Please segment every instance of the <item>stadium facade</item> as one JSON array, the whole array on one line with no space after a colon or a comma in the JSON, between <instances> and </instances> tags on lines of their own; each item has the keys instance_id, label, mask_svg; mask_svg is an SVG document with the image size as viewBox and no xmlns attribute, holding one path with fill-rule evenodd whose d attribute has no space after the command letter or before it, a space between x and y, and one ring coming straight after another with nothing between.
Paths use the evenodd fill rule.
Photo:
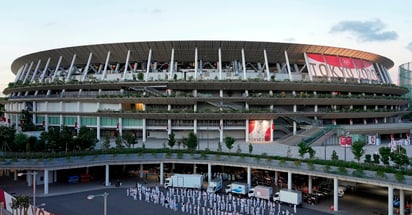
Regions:
<instances>
[{"instance_id":1,"label":"stadium facade","mask_svg":"<svg viewBox=\"0 0 412 215\"><path fill-rule=\"evenodd\" d=\"M296 135L301 128L334 125L372 125L398 122L407 111L408 101L404 96L408 89L394 85L387 70L394 66L393 61L383 56L358 50L325 46L301 44L241 41L152 41L90 45L55 49L25 55L15 60L10 67L17 78L4 91L6 98L4 123L19 129L22 109L33 113L33 123L44 128L68 126L75 131L84 126L96 129L97 137L122 135L126 131L132 132L144 142L154 139L166 139L172 131L178 139L186 136L193 131L199 139L215 139L221 142L227 136L253 143L267 143L286 136Z\"/></svg>"}]
</instances>

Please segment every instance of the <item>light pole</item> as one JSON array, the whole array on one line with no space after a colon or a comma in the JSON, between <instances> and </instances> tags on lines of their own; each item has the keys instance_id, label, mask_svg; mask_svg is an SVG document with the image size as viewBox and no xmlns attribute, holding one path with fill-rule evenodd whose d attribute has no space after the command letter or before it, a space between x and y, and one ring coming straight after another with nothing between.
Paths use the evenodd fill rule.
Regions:
<instances>
[{"instance_id":1,"label":"light pole","mask_svg":"<svg viewBox=\"0 0 412 215\"><path fill-rule=\"evenodd\" d=\"M86 196L88 197L86 198L90 200L96 197L103 197L104 199L104 213L102 214L107 215L107 198L109 194L110 193L104 192L103 194L92 195Z\"/></svg>"},{"instance_id":2,"label":"light pole","mask_svg":"<svg viewBox=\"0 0 412 215\"><path fill-rule=\"evenodd\" d=\"M21 173L16 174L19 176L27 175L31 175L32 176L32 180L33 194L32 193L33 197L32 196L33 200L32 204L33 210L33 215L36 211L36 182L37 172L35 171L31 172Z\"/></svg>"}]
</instances>

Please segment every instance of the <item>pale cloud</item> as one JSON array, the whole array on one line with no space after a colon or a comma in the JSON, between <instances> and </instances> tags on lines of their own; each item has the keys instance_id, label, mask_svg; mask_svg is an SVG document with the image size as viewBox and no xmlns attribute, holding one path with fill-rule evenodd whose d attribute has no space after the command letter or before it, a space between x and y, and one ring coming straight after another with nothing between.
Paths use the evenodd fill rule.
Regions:
<instances>
[{"instance_id":1,"label":"pale cloud","mask_svg":"<svg viewBox=\"0 0 412 215\"><path fill-rule=\"evenodd\" d=\"M333 26L330 30L331 33L349 32L355 35L359 41L365 42L372 41L386 41L395 40L398 38L398 34L394 31L386 30L386 26L381 20L377 19L370 21L342 21Z\"/></svg>"},{"instance_id":2,"label":"pale cloud","mask_svg":"<svg viewBox=\"0 0 412 215\"><path fill-rule=\"evenodd\" d=\"M410 51L412 52L412 42L410 42L407 46L406 48Z\"/></svg>"}]
</instances>

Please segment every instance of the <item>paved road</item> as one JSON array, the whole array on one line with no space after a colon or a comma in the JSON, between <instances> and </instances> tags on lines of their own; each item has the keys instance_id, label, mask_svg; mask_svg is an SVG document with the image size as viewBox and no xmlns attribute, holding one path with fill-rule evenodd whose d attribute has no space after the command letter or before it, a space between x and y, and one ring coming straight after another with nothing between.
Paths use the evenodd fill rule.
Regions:
<instances>
[{"instance_id":1,"label":"paved road","mask_svg":"<svg viewBox=\"0 0 412 215\"><path fill-rule=\"evenodd\" d=\"M149 215L170 214L177 215L191 214L181 212L181 210L176 211L162 207L161 205L152 203L147 203L143 200L135 200L131 197L126 196L126 188L120 187L122 188L113 188L91 191L48 197L43 197L39 198L38 202L43 202L47 204L46 209L58 215L67 215L71 214L82 215L99 215L103 213L103 208L104 206L102 197L97 197L92 200L88 200L86 197L91 194L102 194L105 192L109 192L108 201L108 214L113 215L121 214L122 215L134 215L138 214ZM312 214L324 215L331 214L328 213L306 208L297 208L297 214L304 215L314 215ZM288 210L292 213L293 209L286 206L282 206L282 210Z\"/></svg>"}]
</instances>

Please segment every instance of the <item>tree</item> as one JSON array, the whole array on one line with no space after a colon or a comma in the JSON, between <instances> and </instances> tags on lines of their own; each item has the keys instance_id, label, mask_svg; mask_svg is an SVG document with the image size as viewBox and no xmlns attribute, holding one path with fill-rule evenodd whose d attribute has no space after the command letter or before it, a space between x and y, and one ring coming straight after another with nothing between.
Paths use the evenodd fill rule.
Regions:
<instances>
[{"instance_id":1,"label":"tree","mask_svg":"<svg viewBox=\"0 0 412 215\"><path fill-rule=\"evenodd\" d=\"M307 152L308 148L307 144L303 141L298 144L299 149L298 152L301 158L305 157L304 156Z\"/></svg>"},{"instance_id":2,"label":"tree","mask_svg":"<svg viewBox=\"0 0 412 215\"><path fill-rule=\"evenodd\" d=\"M97 140L96 133L94 129L85 127L86 126L81 126L79 130L79 133L76 139L76 143L74 147L75 149L82 150L92 149L95 147Z\"/></svg>"},{"instance_id":3,"label":"tree","mask_svg":"<svg viewBox=\"0 0 412 215\"><path fill-rule=\"evenodd\" d=\"M124 148L123 144L122 143L122 138L119 134L116 138L115 142L116 146L116 148Z\"/></svg>"},{"instance_id":4,"label":"tree","mask_svg":"<svg viewBox=\"0 0 412 215\"><path fill-rule=\"evenodd\" d=\"M126 143L126 144L129 149L132 145L137 144L137 139L134 134L130 131L125 131L123 135L123 139Z\"/></svg>"},{"instance_id":5,"label":"tree","mask_svg":"<svg viewBox=\"0 0 412 215\"><path fill-rule=\"evenodd\" d=\"M335 161L338 160L339 160L339 158L336 151L334 150L333 149L331 156L331 160Z\"/></svg>"},{"instance_id":6,"label":"tree","mask_svg":"<svg viewBox=\"0 0 412 215\"><path fill-rule=\"evenodd\" d=\"M4 126L1 126L0 129L0 137L1 151L5 151L10 150L10 148L9 144L13 143L14 142L15 134L16 130L13 128L8 127Z\"/></svg>"},{"instance_id":7,"label":"tree","mask_svg":"<svg viewBox=\"0 0 412 215\"><path fill-rule=\"evenodd\" d=\"M168 140L168 144L170 148L173 148L176 143L175 135L174 132L171 132L169 135Z\"/></svg>"},{"instance_id":8,"label":"tree","mask_svg":"<svg viewBox=\"0 0 412 215\"><path fill-rule=\"evenodd\" d=\"M110 147L110 136L108 135L106 135L104 140L102 148L105 149L109 149Z\"/></svg>"},{"instance_id":9,"label":"tree","mask_svg":"<svg viewBox=\"0 0 412 215\"><path fill-rule=\"evenodd\" d=\"M195 136L194 132L190 132L187 139L186 145L189 150L195 150L198 144L198 140L196 134Z\"/></svg>"},{"instance_id":10,"label":"tree","mask_svg":"<svg viewBox=\"0 0 412 215\"><path fill-rule=\"evenodd\" d=\"M233 137L227 136L229 137L225 137L225 144L226 146L229 150L230 152L233 147L234 142L235 144L235 139Z\"/></svg>"},{"instance_id":11,"label":"tree","mask_svg":"<svg viewBox=\"0 0 412 215\"><path fill-rule=\"evenodd\" d=\"M316 153L316 152L313 148L309 146L308 149L308 151L307 151L309 155L309 158L312 159L313 159Z\"/></svg>"},{"instance_id":12,"label":"tree","mask_svg":"<svg viewBox=\"0 0 412 215\"><path fill-rule=\"evenodd\" d=\"M385 165L389 165L389 162L391 150L390 147L382 147L380 148L379 149L379 153L381 158L380 158L383 164Z\"/></svg>"},{"instance_id":13,"label":"tree","mask_svg":"<svg viewBox=\"0 0 412 215\"><path fill-rule=\"evenodd\" d=\"M15 152L27 152L27 143L28 137L27 135L22 133L17 133L19 134L16 134L13 144L11 147L11 149Z\"/></svg>"},{"instance_id":14,"label":"tree","mask_svg":"<svg viewBox=\"0 0 412 215\"><path fill-rule=\"evenodd\" d=\"M360 140L356 141L352 144L351 149L355 159L359 162L360 162L360 159L365 152L363 148L365 145L366 144L362 141L358 141Z\"/></svg>"},{"instance_id":15,"label":"tree","mask_svg":"<svg viewBox=\"0 0 412 215\"><path fill-rule=\"evenodd\" d=\"M409 164L409 159L407 155L406 149L401 146L398 145L396 150L390 153L390 158L394 163L398 165L398 169L399 168L404 165Z\"/></svg>"}]
</instances>

